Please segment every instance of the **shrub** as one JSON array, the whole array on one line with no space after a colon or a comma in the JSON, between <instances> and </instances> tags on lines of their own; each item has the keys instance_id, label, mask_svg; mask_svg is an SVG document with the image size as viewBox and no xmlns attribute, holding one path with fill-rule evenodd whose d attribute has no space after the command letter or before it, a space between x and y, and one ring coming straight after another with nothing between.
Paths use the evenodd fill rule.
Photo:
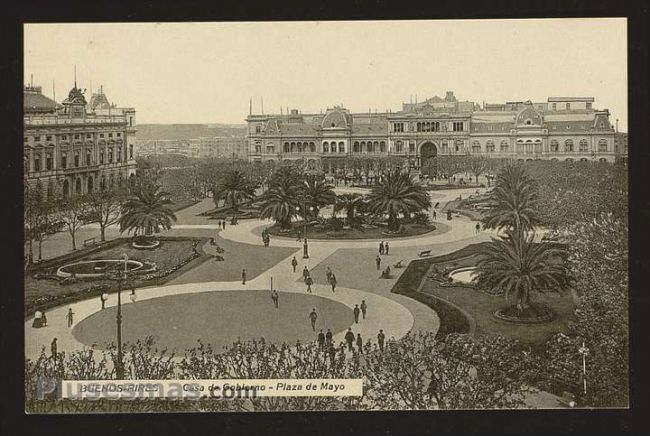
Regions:
<instances>
[{"instance_id":1,"label":"shrub","mask_svg":"<svg viewBox=\"0 0 650 436\"><path fill-rule=\"evenodd\" d=\"M415 213L412 219L412 222L419 225L426 225L430 224L430 219L429 215L425 212L419 212Z\"/></svg>"}]
</instances>

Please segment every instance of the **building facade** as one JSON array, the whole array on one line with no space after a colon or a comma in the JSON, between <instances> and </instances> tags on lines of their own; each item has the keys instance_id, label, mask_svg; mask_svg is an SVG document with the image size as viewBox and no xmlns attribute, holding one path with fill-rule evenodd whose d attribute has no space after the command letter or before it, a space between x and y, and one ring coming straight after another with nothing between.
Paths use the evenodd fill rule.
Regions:
<instances>
[{"instance_id":1,"label":"building facade","mask_svg":"<svg viewBox=\"0 0 650 436\"><path fill-rule=\"evenodd\" d=\"M378 113L351 113L343 107L335 106L320 114L303 114L296 110L280 115L249 115L246 120L248 125L249 159L253 161L302 159L311 167L322 166L326 171L332 167L328 162L353 156L395 156L407 158L412 168L421 168L434 156L474 155L525 160L545 159L566 161L579 160L613 162L623 148L615 149L615 131L609 120L609 111L593 109L593 97L550 97L546 103L518 102L479 105L469 101L458 101L451 91L444 98L434 97L419 103L403 103L401 111Z\"/></svg>"},{"instance_id":2,"label":"building facade","mask_svg":"<svg viewBox=\"0 0 650 436\"><path fill-rule=\"evenodd\" d=\"M134 108L120 108L110 104L102 89L92 96L90 104L86 101L83 91L75 84L65 100L60 104L42 94L41 86L25 86L24 93L24 168L27 183L31 185L40 182L49 196L59 193L65 196L88 193L124 184L136 171L135 153L136 121Z\"/></svg>"},{"instance_id":3,"label":"building facade","mask_svg":"<svg viewBox=\"0 0 650 436\"><path fill-rule=\"evenodd\" d=\"M217 136L213 137L201 137L189 139L174 139L138 140L137 156L153 156L165 154L176 154L188 157L199 158L223 158L248 159L248 142L246 137L228 136Z\"/></svg>"}]
</instances>

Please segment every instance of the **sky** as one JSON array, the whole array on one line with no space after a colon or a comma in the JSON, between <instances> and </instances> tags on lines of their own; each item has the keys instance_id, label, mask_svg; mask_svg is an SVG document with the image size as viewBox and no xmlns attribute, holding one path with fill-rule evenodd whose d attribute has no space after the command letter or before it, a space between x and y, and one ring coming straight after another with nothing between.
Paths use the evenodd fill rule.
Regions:
<instances>
[{"instance_id":1,"label":"sky","mask_svg":"<svg viewBox=\"0 0 650 436\"><path fill-rule=\"evenodd\" d=\"M25 82L43 86L43 93L52 97L55 83L56 101L64 100L73 84L75 64L78 87L87 89L87 97L101 85L109 99L119 106L136 108L138 123L244 123L252 97L253 114L264 113L277 113L288 108L314 114L338 104L356 112L400 110L402 102L453 92L459 100L494 103L528 100L543 102L550 96L594 96L594 108L610 110L612 122L618 118L620 130L627 130L627 27L625 18L603 19L371 21L194 23L25 24L24 63Z\"/></svg>"}]
</instances>

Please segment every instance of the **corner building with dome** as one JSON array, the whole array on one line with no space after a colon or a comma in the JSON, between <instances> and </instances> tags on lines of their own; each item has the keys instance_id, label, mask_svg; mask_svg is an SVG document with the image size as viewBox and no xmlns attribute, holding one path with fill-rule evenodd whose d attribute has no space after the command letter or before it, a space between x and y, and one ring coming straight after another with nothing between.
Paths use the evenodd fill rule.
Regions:
<instances>
[{"instance_id":1,"label":"corner building with dome","mask_svg":"<svg viewBox=\"0 0 650 436\"><path fill-rule=\"evenodd\" d=\"M471 155L522 160L544 160L613 162L617 159L626 157L628 151L615 147L616 130L610 121L609 109L594 109L594 97L550 97L543 103L524 101L480 105L470 101L458 101L452 92L447 92L445 97L433 97L422 102L403 103L400 111L353 113L341 106L334 106L319 114L304 114L295 109L284 114L250 114L246 119L248 126L249 160L256 162L272 160L303 160L307 169L321 169L328 173L336 165L335 161L356 156L394 156L408 159L410 168L419 169L435 156Z\"/></svg>"}]
</instances>

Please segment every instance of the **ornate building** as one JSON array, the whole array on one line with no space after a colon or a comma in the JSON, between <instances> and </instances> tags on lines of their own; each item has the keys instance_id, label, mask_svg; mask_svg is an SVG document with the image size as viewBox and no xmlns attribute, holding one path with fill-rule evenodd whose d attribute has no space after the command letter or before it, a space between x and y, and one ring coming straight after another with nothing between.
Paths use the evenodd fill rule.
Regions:
<instances>
[{"instance_id":1,"label":"ornate building","mask_svg":"<svg viewBox=\"0 0 650 436\"><path fill-rule=\"evenodd\" d=\"M248 117L249 159L253 161L302 159L312 168L322 165L325 170L332 167L327 162L352 156L400 156L408 159L412 168L420 168L434 156L475 155L523 160L547 159L556 160L580 160L613 162L617 156L614 141L615 132L609 120L609 111L593 109L593 97L550 97L546 103L518 102L479 105L469 101L458 101L451 91L444 98L434 97L420 103L403 103L401 111L378 113L352 113L340 106L328 108L324 114L303 114L296 110L280 115L255 115L251 113Z\"/></svg>"},{"instance_id":2,"label":"ornate building","mask_svg":"<svg viewBox=\"0 0 650 436\"><path fill-rule=\"evenodd\" d=\"M125 183L127 179L135 174L135 110L131 108L119 108L109 104L102 90L92 96L91 104L87 103L83 92L75 84L65 100L60 104L42 94L40 87L30 85L24 88L24 160L26 179L30 185L39 181L50 196L57 192L67 196L73 194L83 194Z\"/></svg>"}]
</instances>

